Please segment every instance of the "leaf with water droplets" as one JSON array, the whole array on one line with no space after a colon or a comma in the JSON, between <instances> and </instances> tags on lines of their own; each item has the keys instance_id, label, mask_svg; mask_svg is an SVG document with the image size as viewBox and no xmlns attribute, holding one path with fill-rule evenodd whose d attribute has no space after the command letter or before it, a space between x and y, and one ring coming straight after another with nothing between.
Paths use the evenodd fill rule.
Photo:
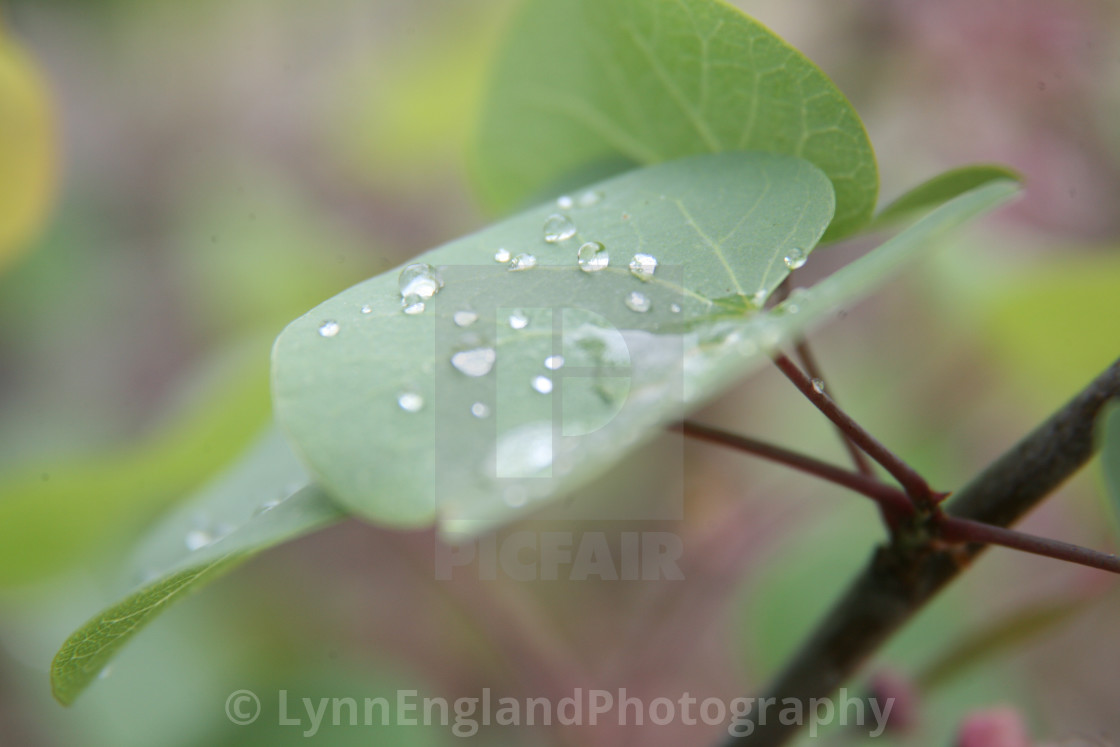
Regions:
<instances>
[{"instance_id":1,"label":"leaf with water droplets","mask_svg":"<svg viewBox=\"0 0 1120 747\"><path fill-rule=\"evenodd\" d=\"M271 430L243 461L168 516L146 535L129 562L125 584L131 590L92 618L64 642L51 665L52 692L62 703L70 704L94 680L121 647L146 624L178 600L265 549L344 517L319 489L309 484L307 474L296 460L283 437Z\"/></svg>"},{"instance_id":2,"label":"leaf with water droplets","mask_svg":"<svg viewBox=\"0 0 1120 747\"><path fill-rule=\"evenodd\" d=\"M879 187L875 157L860 119L846 98L817 66L762 25L729 4L715 0L525 0L513 21L493 65L487 97L484 101L475 160L475 178L485 198L499 210L514 207L556 185L580 186L579 175L601 175L699 153L757 150L793 155L814 163L831 179L836 195L836 215L827 237L831 240L856 231L871 218ZM578 225L585 200L580 197L570 215Z\"/></svg>"},{"instance_id":3,"label":"leaf with water droplets","mask_svg":"<svg viewBox=\"0 0 1120 747\"><path fill-rule=\"evenodd\" d=\"M766 360L767 349L800 332L867 292L925 241L1015 194L1016 186L1000 182L963 195L861 259L792 299L781 311L759 312L759 306L790 272L783 260L793 247L812 249L829 222L831 186L822 173L806 161L769 154L737 153L692 158L635 171L593 187L603 197L580 215L578 241L549 245L539 229L556 206L553 201L423 255L422 260L438 267L447 282L427 313L407 318L394 307L393 273L368 280L330 300L287 327L274 348L273 394L276 416L321 485L358 514L388 526L416 526L438 520L446 532L479 531L564 494L594 478L676 418L713 397ZM589 274L580 268L577 246L593 240L627 258L639 252L658 259L656 274L643 282L623 262ZM521 246L541 257L533 272L511 273L492 262L493 246ZM464 375L452 359L459 351L493 348L494 358L481 376ZM423 410L402 413L395 399L405 388L424 398ZM331 340L316 335L316 324L323 318L339 319L346 332ZM480 315L468 331L453 324L454 313L467 306ZM376 304L373 315L357 315L357 298ZM471 414L478 403L486 406L487 419Z\"/></svg>"}]
</instances>

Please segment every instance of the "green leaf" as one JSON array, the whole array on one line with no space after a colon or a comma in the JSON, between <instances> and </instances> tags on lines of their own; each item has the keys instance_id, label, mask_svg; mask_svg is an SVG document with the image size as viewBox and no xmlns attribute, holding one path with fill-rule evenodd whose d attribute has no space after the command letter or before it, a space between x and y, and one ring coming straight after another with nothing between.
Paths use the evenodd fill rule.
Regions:
<instances>
[{"instance_id":1,"label":"green leaf","mask_svg":"<svg viewBox=\"0 0 1120 747\"><path fill-rule=\"evenodd\" d=\"M1100 459L1106 487L1116 516L1120 518L1120 403L1112 403L1101 417L1100 431L1102 434Z\"/></svg>"},{"instance_id":2,"label":"green leaf","mask_svg":"<svg viewBox=\"0 0 1120 747\"><path fill-rule=\"evenodd\" d=\"M802 157L818 166L831 179L836 195L836 213L826 238L835 239L857 230L870 219L879 187L873 151L858 115L835 85L809 60L757 22L726 3L709 0L528 0L515 18L494 63L489 91L484 101L476 154L476 178L485 200L506 210L592 169L619 169L709 152L759 150Z\"/></svg>"},{"instance_id":3,"label":"green leaf","mask_svg":"<svg viewBox=\"0 0 1120 747\"><path fill-rule=\"evenodd\" d=\"M306 473L293 456L283 437L270 431L244 460L184 506L172 514L150 533L134 555L130 574L136 586L118 601L96 615L66 640L51 664L52 691L61 703L70 704L97 676L116 653L138 631L171 604L267 548L343 518L341 512L316 486L308 484Z\"/></svg>"},{"instance_id":4,"label":"green leaf","mask_svg":"<svg viewBox=\"0 0 1120 747\"><path fill-rule=\"evenodd\" d=\"M446 285L419 315L402 314L397 271L366 281L317 307L285 329L274 348L273 389L275 415L318 480L337 500L374 522L397 526L422 525L437 518L447 533L474 532L505 522L592 479L685 412L714 397L764 360L766 350L863 294L926 241L1015 194L1015 184L991 184L954 200L876 251L773 312L758 314L755 307L789 274L783 258L814 244L831 217L828 180L805 161L770 154L736 153L686 159L633 172L594 187L595 204L570 211L579 233L557 245L544 242L541 226L556 206L544 205L416 258L439 269ZM610 254L610 267L595 273L581 272L576 263L577 246L600 241ZM539 267L514 273L492 259L502 247L535 254ZM651 254L661 262L651 282L636 279L626 268L635 251ZM625 303L634 291L651 301L648 313L633 311ZM480 366L471 377L455 367L452 357L466 353L458 362ZM468 311L479 318L464 328L455 323L456 313ZM545 394L534 388L539 376L552 380L553 391ZM563 368L552 370L545 363L550 356L564 356ZM479 353L493 348L493 360Z\"/></svg>"},{"instance_id":5,"label":"green leaf","mask_svg":"<svg viewBox=\"0 0 1120 747\"><path fill-rule=\"evenodd\" d=\"M906 192L880 211L875 217L873 223L876 228L913 218L920 213L926 212L961 194L994 181L1021 181L1021 176L1016 172L1003 166L994 164L976 164L952 169L936 176Z\"/></svg>"},{"instance_id":6,"label":"green leaf","mask_svg":"<svg viewBox=\"0 0 1120 747\"><path fill-rule=\"evenodd\" d=\"M63 570L116 541L127 540L132 532L170 504L188 495L249 444L269 418L267 375L263 362L238 356L231 366L228 361L201 386L196 380L193 387L204 390L205 396L191 398L201 404L189 407L141 443L62 463L47 463L0 476L0 587L25 584ZM254 344L243 353L262 355L264 351Z\"/></svg>"}]
</instances>

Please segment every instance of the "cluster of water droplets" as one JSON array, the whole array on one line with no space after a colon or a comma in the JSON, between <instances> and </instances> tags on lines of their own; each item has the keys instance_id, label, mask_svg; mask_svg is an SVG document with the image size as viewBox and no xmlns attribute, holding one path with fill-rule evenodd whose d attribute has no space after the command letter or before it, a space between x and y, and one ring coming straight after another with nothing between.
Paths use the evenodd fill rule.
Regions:
<instances>
[{"instance_id":1,"label":"cluster of water droplets","mask_svg":"<svg viewBox=\"0 0 1120 747\"><path fill-rule=\"evenodd\" d=\"M398 280L402 309L405 314L414 315L422 313L426 307L426 302L436 295L443 287L443 280L436 268L426 263L415 263L407 266L401 271Z\"/></svg>"}]
</instances>

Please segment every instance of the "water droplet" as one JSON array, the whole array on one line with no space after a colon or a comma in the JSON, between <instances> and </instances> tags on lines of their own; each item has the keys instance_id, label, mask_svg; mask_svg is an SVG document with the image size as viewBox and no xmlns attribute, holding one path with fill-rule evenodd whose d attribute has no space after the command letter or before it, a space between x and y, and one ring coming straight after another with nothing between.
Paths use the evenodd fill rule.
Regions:
<instances>
[{"instance_id":1,"label":"water droplet","mask_svg":"<svg viewBox=\"0 0 1120 747\"><path fill-rule=\"evenodd\" d=\"M558 198L556 203L558 208L564 210L570 210L574 205L574 199L569 195L563 195Z\"/></svg>"},{"instance_id":2,"label":"water droplet","mask_svg":"<svg viewBox=\"0 0 1120 747\"><path fill-rule=\"evenodd\" d=\"M784 262L788 269L793 270L799 269L806 264L808 257L807 253L802 249L798 247L793 247L788 252L784 258Z\"/></svg>"},{"instance_id":3,"label":"water droplet","mask_svg":"<svg viewBox=\"0 0 1120 747\"><path fill-rule=\"evenodd\" d=\"M569 239L576 234L577 228L570 218L561 214L553 214L548 217L545 222L543 228L545 241L551 243L557 243L565 241Z\"/></svg>"},{"instance_id":4,"label":"water droplet","mask_svg":"<svg viewBox=\"0 0 1120 747\"><path fill-rule=\"evenodd\" d=\"M404 392L399 395L397 400L399 407L407 412L414 413L418 412L424 407L424 400L420 394L413 392Z\"/></svg>"},{"instance_id":5,"label":"water droplet","mask_svg":"<svg viewBox=\"0 0 1120 747\"><path fill-rule=\"evenodd\" d=\"M645 313L649 311L651 307L651 302L649 298L642 293L637 291L632 291L626 297L625 304L630 310L641 313Z\"/></svg>"},{"instance_id":6,"label":"water droplet","mask_svg":"<svg viewBox=\"0 0 1120 747\"><path fill-rule=\"evenodd\" d=\"M373 308L371 304L366 304L361 307L360 311L363 315L367 315L373 313Z\"/></svg>"},{"instance_id":7,"label":"water droplet","mask_svg":"<svg viewBox=\"0 0 1120 747\"><path fill-rule=\"evenodd\" d=\"M456 325L462 328L468 327L475 323L479 318L477 313L472 310L464 309L454 313L453 320Z\"/></svg>"},{"instance_id":8,"label":"water droplet","mask_svg":"<svg viewBox=\"0 0 1120 747\"><path fill-rule=\"evenodd\" d=\"M326 338L331 338L337 335L340 331L341 327L336 321L329 320L322 323L318 330L319 335Z\"/></svg>"},{"instance_id":9,"label":"water droplet","mask_svg":"<svg viewBox=\"0 0 1120 747\"><path fill-rule=\"evenodd\" d=\"M544 366L551 370L558 370L563 367L565 361L562 355L554 355L544 359Z\"/></svg>"},{"instance_id":10,"label":"water droplet","mask_svg":"<svg viewBox=\"0 0 1120 747\"><path fill-rule=\"evenodd\" d=\"M653 276L656 270L658 263L657 259L651 255L642 253L635 254L629 265L630 272L636 277L644 281L650 280Z\"/></svg>"},{"instance_id":11,"label":"water droplet","mask_svg":"<svg viewBox=\"0 0 1120 747\"><path fill-rule=\"evenodd\" d=\"M589 190L580 195L578 202L579 206L584 208L593 206L600 202L603 198L603 193L595 190Z\"/></svg>"},{"instance_id":12,"label":"water droplet","mask_svg":"<svg viewBox=\"0 0 1120 747\"><path fill-rule=\"evenodd\" d=\"M537 265L537 258L531 254L523 253L516 256L509 265L509 271L524 271L534 269Z\"/></svg>"},{"instance_id":13,"label":"water droplet","mask_svg":"<svg viewBox=\"0 0 1120 747\"><path fill-rule=\"evenodd\" d=\"M412 294L402 298L402 312L408 315L415 315L423 313L426 307L424 300L418 294Z\"/></svg>"},{"instance_id":14,"label":"water droplet","mask_svg":"<svg viewBox=\"0 0 1120 747\"><path fill-rule=\"evenodd\" d=\"M489 417L490 413L490 408L485 404L481 402L475 402L470 409L472 415L477 418L482 419Z\"/></svg>"},{"instance_id":15,"label":"water droplet","mask_svg":"<svg viewBox=\"0 0 1120 747\"><path fill-rule=\"evenodd\" d=\"M491 371L496 360L496 351L488 346L458 352L451 357L451 364L462 373L468 376L475 377L485 376Z\"/></svg>"},{"instance_id":16,"label":"water droplet","mask_svg":"<svg viewBox=\"0 0 1120 747\"><path fill-rule=\"evenodd\" d=\"M185 537L185 545L189 551L196 551L211 544L217 539L210 530L201 528L188 531Z\"/></svg>"},{"instance_id":17,"label":"water droplet","mask_svg":"<svg viewBox=\"0 0 1120 747\"><path fill-rule=\"evenodd\" d=\"M669 309L671 313L677 314L681 313L682 309L679 304L674 303L670 305Z\"/></svg>"},{"instance_id":18,"label":"water droplet","mask_svg":"<svg viewBox=\"0 0 1120 747\"><path fill-rule=\"evenodd\" d=\"M751 302L755 307L759 309L763 308L769 295L767 289L760 289L754 293L751 298Z\"/></svg>"},{"instance_id":19,"label":"water droplet","mask_svg":"<svg viewBox=\"0 0 1120 747\"><path fill-rule=\"evenodd\" d=\"M514 311L509 318L509 326L515 330L520 330L526 328L530 322L528 318L522 311Z\"/></svg>"},{"instance_id":20,"label":"water droplet","mask_svg":"<svg viewBox=\"0 0 1120 747\"><path fill-rule=\"evenodd\" d=\"M548 376L538 375L532 379L531 385L533 389L542 394L548 394L552 392L553 388L553 382Z\"/></svg>"},{"instance_id":21,"label":"water droplet","mask_svg":"<svg viewBox=\"0 0 1120 747\"><path fill-rule=\"evenodd\" d=\"M825 392L825 383L822 379L818 378L814 378L812 381L812 387L817 393L822 394Z\"/></svg>"},{"instance_id":22,"label":"water droplet","mask_svg":"<svg viewBox=\"0 0 1120 747\"><path fill-rule=\"evenodd\" d=\"M609 254L606 248L600 242L587 242L582 245L578 251L578 264L581 270L588 273L592 273L600 271L608 267L609 263Z\"/></svg>"},{"instance_id":23,"label":"water droplet","mask_svg":"<svg viewBox=\"0 0 1120 747\"><path fill-rule=\"evenodd\" d=\"M443 286L443 280L439 273L432 265L424 263L414 263L404 268L399 275L399 288L401 297L417 296L423 301L431 298L438 293Z\"/></svg>"},{"instance_id":24,"label":"water droplet","mask_svg":"<svg viewBox=\"0 0 1120 747\"><path fill-rule=\"evenodd\" d=\"M501 263L506 263L510 261L512 255L508 250L504 248L500 248L495 252L494 257L494 261Z\"/></svg>"}]
</instances>

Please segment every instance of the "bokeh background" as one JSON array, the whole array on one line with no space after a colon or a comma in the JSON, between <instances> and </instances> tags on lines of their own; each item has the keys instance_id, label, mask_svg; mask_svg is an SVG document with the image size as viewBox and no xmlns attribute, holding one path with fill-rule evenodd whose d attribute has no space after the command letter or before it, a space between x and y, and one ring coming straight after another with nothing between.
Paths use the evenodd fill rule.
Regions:
<instances>
[{"instance_id":1,"label":"bokeh background","mask_svg":"<svg viewBox=\"0 0 1120 747\"><path fill-rule=\"evenodd\" d=\"M403 687L434 695L533 695L534 678L580 676L639 694L732 697L754 691L776 670L881 538L873 510L826 485L701 445L687 445L684 521L649 525L685 538L685 583L435 582L429 535L392 533L349 522L269 552L163 616L137 639L72 709L51 700L46 669L57 645L107 598L112 566L139 531L236 456L268 419L267 351L282 325L326 297L491 220L473 202L466 158L487 61L513 0L200 0L0 1L0 83L33 103L44 94L54 115L23 132L33 166L18 181L26 215L0 216L0 229L24 219L27 234L0 239L0 434L0 743L9 747L303 744L304 736L266 716L252 727L233 727L222 710L229 692L249 687L266 697L374 697ZM1027 176L1027 196L813 334L834 395L864 424L947 490L960 485L1115 358L1120 342L1120 7L1114 0L859 0L741 0L737 3L813 58L854 102L878 152L885 199L948 167L976 161L1004 162ZM1037 744L1120 744L1119 588L1104 574L997 549L871 663L859 686L902 696L908 709L881 744L950 744L964 720L1009 707ZM828 426L779 377L764 371L697 417L837 460L844 456ZM1032 514L1023 528L1104 549L1115 548L1116 527L1094 464ZM676 727L622 731L484 729L473 741L488 744L716 744L721 729ZM323 728L313 739L323 744L438 745L459 741L442 729ZM605 494L645 495L659 486L654 450L631 460L600 486ZM798 281L809 283L867 249L857 242L815 256ZM550 523L521 526L618 534L633 525ZM859 734L838 732L827 743L859 744Z\"/></svg>"}]
</instances>

